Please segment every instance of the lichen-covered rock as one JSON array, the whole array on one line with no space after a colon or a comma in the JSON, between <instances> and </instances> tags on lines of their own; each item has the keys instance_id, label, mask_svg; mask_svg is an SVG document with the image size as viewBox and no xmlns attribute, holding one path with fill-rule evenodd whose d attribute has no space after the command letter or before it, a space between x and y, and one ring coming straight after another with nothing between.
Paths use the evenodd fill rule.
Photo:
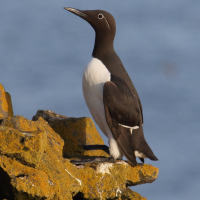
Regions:
<instances>
[{"instance_id":1,"label":"lichen-covered rock","mask_svg":"<svg viewBox=\"0 0 200 200\"><path fill-rule=\"evenodd\" d=\"M78 170L74 169L71 172L73 165L62 157L62 150L64 143L58 134L56 134L46 121L40 118L35 122L31 121L19 116L11 118L12 117L5 118L0 127L0 141L1 139L0 147L1 159L0 168L0 176L8 176L7 180L10 180L10 184L8 188L13 188L12 193L6 190L6 188L1 192L2 198L11 198L10 195L14 195L16 199L26 199L28 195L32 197L30 199L37 197L40 199L44 198L51 199L72 199L72 195L74 195L82 188L81 182L78 178ZM5 184L1 181L1 187Z\"/></svg>"},{"instance_id":2,"label":"lichen-covered rock","mask_svg":"<svg viewBox=\"0 0 200 200\"><path fill-rule=\"evenodd\" d=\"M71 118L63 119L57 118L51 119L48 124L52 127L55 132L59 134L64 141L63 154L64 157L70 158L88 156L100 156L109 157L109 155L102 150L96 150L86 151L80 146L85 145L90 145L97 144L102 145L104 144L103 139L102 139L97 131L93 122L90 118L84 117L80 118Z\"/></svg>"},{"instance_id":3,"label":"lichen-covered rock","mask_svg":"<svg viewBox=\"0 0 200 200\"><path fill-rule=\"evenodd\" d=\"M96 163L76 166L70 163L69 159L63 158L63 152L64 140L67 145L65 151L68 156L72 158L73 152L70 148L74 148L74 151L78 151L75 146L77 145L80 149L79 155L86 155L83 150L78 146L85 144L103 144L103 141L98 134L91 119L87 118L68 118L64 119L58 118L51 118L49 124L40 116L37 121L32 121L20 116L8 117L4 119L0 126L0 199L23 200L66 200L97 199L101 200L114 199L146 200L143 197L127 188L129 186L153 182L157 177L158 173L158 169L150 165L142 164L133 167L124 161L118 161L115 163ZM89 150L87 156L92 154ZM99 153L94 152L96 156ZM58 135L54 130L59 132ZM74 154L77 156L77 152Z\"/></svg>"},{"instance_id":4,"label":"lichen-covered rock","mask_svg":"<svg viewBox=\"0 0 200 200\"><path fill-rule=\"evenodd\" d=\"M135 192L128 188L121 194L121 200L147 200L147 199L143 197L139 194Z\"/></svg>"},{"instance_id":5,"label":"lichen-covered rock","mask_svg":"<svg viewBox=\"0 0 200 200\"><path fill-rule=\"evenodd\" d=\"M38 131L33 133L29 132L21 132L18 130L10 127L2 126L0 128L0 136L1 140L0 145L0 151L2 155L5 155L9 157L16 157L14 158L21 161L19 162L26 164L26 165L35 167L40 161L45 149L46 149L47 142L47 138L45 132L42 132Z\"/></svg>"},{"instance_id":6,"label":"lichen-covered rock","mask_svg":"<svg viewBox=\"0 0 200 200\"><path fill-rule=\"evenodd\" d=\"M46 121L48 122L54 119L55 118L61 118L59 119L63 118L67 118L68 117L58 114L57 114L54 112L50 110L38 110L36 114L36 116L35 114L32 118L33 121L37 121L39 118L40 117L41 117Z\"/></svg>"},{"instance_id":7,"label":"lichen-covered rock","mask_svg":"<svg viewBox=\"0 0 200 200\"><path fill-rule=\"evenodd\" d=\"M12 106L11 97L9 93L5 91L5 90L2 84L0 84L0 121L6 117L11 116L13 116L13 110Z\"/></svg>"},{"instance_id":8,"label":"lichen-covered rock","mask_svg":"<svg viewBox=\"0 0 200 200\"><path fill-rule=\"evenodd\" d=\"M54 192L53 188L49 182L50 181L48 175L43 172L43 171L32 168L24 165L17 161L13 158L11 158L4 156L0 156L0 164L1 170L0 175L5 178L4 179L1 183L0 188L1 193L0 195L1 199L4 198L10 198L21 199L17 197L24 197L23 193L25 194L29 194L29 198L26 199L31 199L35 196L46 198L50 197L51 198L53 197L55 192ZM8 190L7 186L10 185L10 189L8 192Z\"/></svg>"},{"instance_id":9,"label":"lichen-covered rock","mask_svg":"<svg viewBox=\"0 0 200 200\"><path fill-rule=\"evenodd\" d=\"M138 193L133 191L127 187L125 191L122 193L118 192L116 196L113 198L102 198L104 197L100 198L102 199L96 198L100 200L105 200L109 199L110 200L147 200L147 199L143 197L139 194ZM72 199L77 200L86 200L86 198L84 198L82 193L80 192Z\"/></svg>"},{"instance_id":10,"label":"lichen-covered rock","mask_svg":"<svg viewBox=\"0 0 200 200\"><path fill-rule=\"evenodd\" d=\"M119 161L115 163L104 163L92 164L88 164L83 167L79 169L80 177L82 181L84 186L82 191L84 198L89 199L97 199L114 198L122 194L126 190L127 186L131 186L141 184L153 182L157 178L158 172L158 168L148 165L144 164L140 164L135 167L133 167L124 161Z\"/></svg>"},{"instance_id":11,"label":"lichen-covered rock","mask_svg":"<svg viewBox=\"0 0 200 200\"><path fill-rule=\"evenodd\" d=\"M36 114L36 115L33 116L32 120L34 121L38 120L39 116L46 120L56 133L58 133L64 141L63 156L67 158L75 158L86 156L84 157L93 156L98 156L109 157L109 156L105 151L101 150L95 150L85 151L82 147L82 145L92 145L94 144L103 145L104 143L102 139L97 131L93 122L90 118L83 117L81 118L69 118L62 115L56 113L50 110L38 110Z\"/></svg>"},{"instance_id":12,"label":"lichen-covered rock","mask_svg":"<svg viewBox=\"0 0 200 200\"><path fill-rule=\"evenodd\" d=\"M156 180L159 172L159 169L151 165L145 164L138 164L137 166L133 167L131 167L128 163L126 170L127 170L126 179L127 179L126 182L127 186L132 186L147 183L151 183Z\"/></svg>"}]
</instances>

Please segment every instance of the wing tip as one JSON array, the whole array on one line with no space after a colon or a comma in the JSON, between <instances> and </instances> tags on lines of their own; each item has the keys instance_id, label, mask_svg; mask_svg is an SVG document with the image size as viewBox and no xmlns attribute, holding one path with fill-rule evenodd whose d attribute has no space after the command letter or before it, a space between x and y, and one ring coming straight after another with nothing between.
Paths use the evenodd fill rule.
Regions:
<instances>
[{"instance_id":1,"label":"wing tip","mask_svg":"<svg viewBox=\"0 0 200 200\"><path fill-rule=\"evenodd\" d=\"M154 155L152 156L148 156L149 159L154 161L158 161L158 158Z\"/></svg>"}]
</instances>

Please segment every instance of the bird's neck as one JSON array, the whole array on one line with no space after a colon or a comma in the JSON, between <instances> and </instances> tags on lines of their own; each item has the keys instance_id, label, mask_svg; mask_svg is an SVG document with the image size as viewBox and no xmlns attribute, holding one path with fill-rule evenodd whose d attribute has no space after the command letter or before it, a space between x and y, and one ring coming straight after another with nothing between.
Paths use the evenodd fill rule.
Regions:
<instances>
[{"instance_id":1,"label":"bird's neck","mask_svg":"<svg viewBox=\"0 0 200 200\"><path fill-rule=\"evenodd\" d=\"M114 51L113 45L114 39L114 37L110 35L96 34L94 47L93 51L92 56L97 58L101 60L103 60L105 56L106 56Z\"/></svg>"}]
</instances>

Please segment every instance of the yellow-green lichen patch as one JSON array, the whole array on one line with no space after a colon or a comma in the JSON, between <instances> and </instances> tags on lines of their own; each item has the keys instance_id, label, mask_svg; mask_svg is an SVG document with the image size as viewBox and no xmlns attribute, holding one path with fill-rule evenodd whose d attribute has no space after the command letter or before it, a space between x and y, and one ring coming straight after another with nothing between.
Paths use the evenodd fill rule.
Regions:
<instances>
[{"instance_id":1,"label":"yellow-green lichen patch","mask_svg":"<svg viewBox=\"0 0 200 200\"><path fill-rule=\"evenodd\" d=\"M159 170L159 169L151 165L143 164L138 164L137 166L133 167L131 165L127 165L127 172L126 177L127 181L127 185L135 185L147 183L150 183L156 180Z\"/></svg>"},{"instance_id":2,"label":"yellow-green lichen patch","mask_svg":"<svg viewBox=\"0 0 200 200\"><path fill-rule=\"evenodd\" d=\"M0 166L9 176L11 180L10 184L19 192L16 193L24 192L34 196L35 195L43 197L52 197L54 193L54 192L53 188L49 185L49 180L47 175L43 172L30 167L25 166L18 162L14 159L5 157L6 156L1 156L0 159Z\"/></svg>"},{"instance_id":3,"label":"yellow-green lichen patch","mask_svg":"<svg viewBox=\"0 0 200 200\"><path fill-rule=\"evenodd\" d=\"M11 99L10 94L6 92L2 84L0 84L0 119L3 119L9 116L13 116L13 112Z\"/></svg>"},{"instance_id":4,"label":"yellow-green lichen patch","mask_svg":"<svg viewBox=\"0 0 200 200\"><path fill-rule=\"evenodd\" d=\"M6 94L3 86L0 84L0 118L2 119L8 116L8 104L6 100Z\"/></svg>"},{"instance_id":5,"label":"yellow-green lichen patch","mask_svg":"<svg viewBox=\"0 0 200 200\"><path fill-rule=\"evenodd\" d=\"M102 139L96 129L94 124L90 118L82 117L84 118L70 118L64 119L54 118L56 119L50 121L49 124L53 129L55 132L59 134L64 141L63 153L64 157L70 158L74 157L91 156L101 156L108 157L109 155L103 151L101 150L94 150L86 151L80 146L85 145L98 144L103 145L104 143Z\"/></svg>"},{"instance_id":6,"label":"yellow-green lichen patch","mask_svg":"<svg viewBox=\"0 0 200 200\"><path fill-rule=\"evenodd\" d=\"M22 175L29 173L21 172L15 180L16 186L15 184L14 188L21 189L17 187L27 187L26 189L30 194L34 193L35 183L31 178L34 178L37 171L42 172L48 177L48 183L53 189L55 197L51 197L53 198L60 197L57 199L72 199L72 195L74 195L79 192L82 187L81 180L75 176L71 170L72 164L70 163L62 157L62 150L64 143L60 136L54 132L52 128L48 124L48 123L41 118L34 122L19 116L11 118L8 118L3 121L0 131L0 136L2 136L2 142L0 146L1 153L3 152L7 156L17 160L22 164L30 166L26 169L32 169L32 175L28 175L30 179L28 183L27 179L27 175ZM14 165L13 167L17 169Z\"/></svg>"},{"instance_id":7,"label":"yellow-green lichen patch","mask_svg":"<svg viewBox=\"0 0 200 200\"><path fill-rule=\"evenodd\" d=\"M0 182L0 199L2 194L8 199L13 199L13 195L16 200L35 199L59 200L72 199L76 194L81 195L85 198L90 199L126 199L139 200L146 200L138 194L127 189L127 185L134 185L153 182L157 177L158 173L158 169L150 165L139 164L133 167L124 161L118 161L114 163L96 163L77 166L71 164L69 159L64 158L62 153L64 142L62 136L67 144L75 145L85 144L103 144L102 140L98 143L96 143L100 136L98 134L91 120L87 118L71 119L67 117L68 121L61 119L53 120L54 125L51 124L53 128L40 116L37 121L31 121L19 116L14 117L8 117L1 122L0 131L0 177L6 177L6 184ZM85 151L79 147L76 147L72 150L79 149L74 153L83 158L85 156ZM65 131L60 135L53 130L56 126L59 131ZM9 184L9 190L4 186ZM68 146L64 147L68 150ZM98 152L94 151L95 155ZM91 156L91 153L86 156Z\"/></svg>"},{"instance_id":8,"label":"yellow-green lichen patch","mask_svg":"<svg viewBox=\"0 0 200 200\"><path fill-rule=\"evenodd\" d=\"M96 180L97 182L97 177L95 171L95 169L89 164L85 165L84 167L80 168L79 169L80 177L83 184L83 187L81 192L84 194L84 198L88 198L92 199L99 198L99 194L97 189Z\"/></svg>"},{"instance_id":9,"label":"yellow-green lichen patch","mask_svg":"<svg viewBox=\"0 0 200 200\"><path fill-rule=\"evenodd\" d=\"M115 198L118 194L125 190L126 186L125 174L124 169L124 165L111 163L100 163L96 164L89 164L84 167L79 169L83 183L84 183L83 193L85 198L86 198L93 199L91 198L103 199L108 197L111 198Z\"/></svg>"},{"instance_id":10,"label":"yellow-green lichen patch","mask_svg":"<svg viewBox=\"0 0 200 200\"><path fill-rule=\"evenodd\" d=\"M38 131L37 127L35 122L28 120L25 118L21 116L17 116L13 117L9 117L3 120L2 124L0 125L9 127L14 128L22 132L28 133Z\"/></svg>"},{"instance_id":11,"label":"yellow-green lichen patch","mask_svg":"<svg viewBox=\"0 0 200 200\"><path fill-rule=\"evenodd\" d=\"M112 198L119 197L127 189L127 185L133 185L142 184L146 183L151 182L156 179L157 175L157 168L150 165L143 165L139 164L137 167L133 167L124 161L119 161L115 163L108 163L88 164L79 168L78 166L77 168L80 174L80 178L84 186L83 185L82 193L84 194L84 198L95 199L106 199L107 197ZM139 200L144 198L134 193L134 198Z\"/></svg>"},{"instance_id":12,"label":"yellow-green lichen patch","mask_svg":"<svg viewBox=\"0 0 200 200\"><path fill-rule=\"evenodd\" d=\"M21 142L24 138L24 135L22 133L15 129L7 127L1 126L0 127L0 150L1 154L5 154L10 155L20 153L22 152L23 146L21 143Z\"/></svg>"},{"instance_id":13,"label":"yellow-green lichen patch","mask_svg":"<svg viewBox=\"0 0 200 200\"><path fill-rule=\"evenodd\" d=\"M121 200L147 200L147 199L143 197L139 194L135 192L128 188L122 193L121 198Z\"/></svg>"},{"instance_id":14,"label":"yellow-green lichen patch","mask_svg":"<svg viewBox=\"0 0 200 200\"><path fill-rule=\"evenodd\" d=\"M12 128L4 126L0 126L0 139L1 141L0 146L0 150L1 154L6 155L9 157L14 157L20 162L29 166L36 166L40 160L42 155L46 148L47 138L45 132L20 132L19 130Z\"/></svg>"}]
</instances>

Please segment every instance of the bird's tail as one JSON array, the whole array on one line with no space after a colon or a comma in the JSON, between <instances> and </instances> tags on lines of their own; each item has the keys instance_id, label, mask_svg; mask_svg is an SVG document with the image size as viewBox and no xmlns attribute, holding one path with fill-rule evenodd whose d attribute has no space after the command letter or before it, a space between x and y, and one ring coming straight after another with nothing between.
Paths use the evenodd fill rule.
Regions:
<instances>
[{"instance_id":1,"label":"bird's tail","mask_svg":"<svg viewBox=\"0 0 200 200\"><path fill-rule=\"evenodd\" d=\"M157 161L158 159L154 154L150 147L149 146L146 141L143 143L147 143L145 144L144 145L144 151L143 152L150 160Z\"/></svg>"},{"instance_id":2,"label":"bird's tail","mask_svg":"<svg viewBox=\"0 0 200 200\"><path fill-rule=\"evenodd\" d=\"M134 130L133 129L132 138L132 143L134 150L136 150L144 154L145 156L151 160L157 161L158 159L154 154L153 152L146 141L144 137L142 126L139 127L141 128Z\"/></svg>"}]
</instances>

